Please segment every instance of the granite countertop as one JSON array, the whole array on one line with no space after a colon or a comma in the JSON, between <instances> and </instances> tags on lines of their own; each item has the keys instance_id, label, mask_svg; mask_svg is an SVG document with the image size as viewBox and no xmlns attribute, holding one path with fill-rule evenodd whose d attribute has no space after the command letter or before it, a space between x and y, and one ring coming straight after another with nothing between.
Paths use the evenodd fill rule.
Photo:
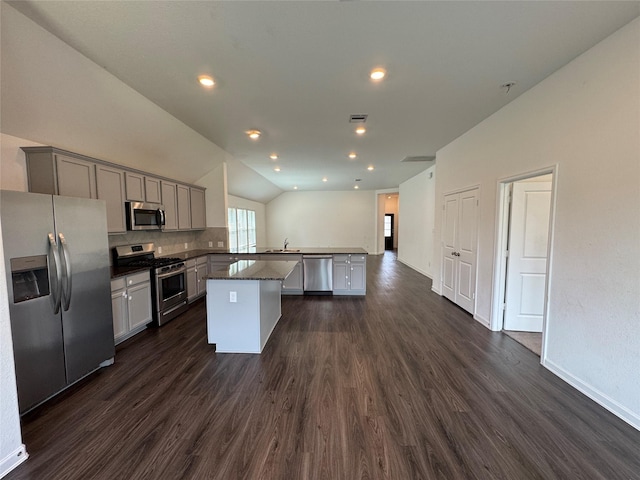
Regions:
<instances>
[{"instance_id":1,"label":"granite countertop","mask_svg":"<svg viewBox=\"0 0 640 480\"><path fill-rule=\"evenodd\" d=\"M112 279L128 275L151 270L151 267L113 267L113 265L110 269L110 275Z\"/></svg>"},{"instance_id":2,"label":"granite countertop","mask_svg":"<svg viewBox=\"0 0 640 480\"><path fill-rule=\"evenodd\" d=\"M311 247L289 248L286 250L276 247L257 247L248 252L232 252L227 249L203 249L189 250L161 256L162 257L174 257L186 260L211 254L225 254L242 257L242 255L269 254L276 254L280 255L285 254L302 255L325 254L369 254L365 249L358 247Z\"/></svg>"},{"instance_id":3,"label":"granite countertop","mask_svg":"<svg viewBox=\"0 0 640 480\"><path fill-rule=\"evenodd\" d=\"M226 268L217 271L209 272L208 279L229 280L284 280L294 269L298 262L296 261L266 261L244 260L239 260Z\"/></svg>"}]
</instances>

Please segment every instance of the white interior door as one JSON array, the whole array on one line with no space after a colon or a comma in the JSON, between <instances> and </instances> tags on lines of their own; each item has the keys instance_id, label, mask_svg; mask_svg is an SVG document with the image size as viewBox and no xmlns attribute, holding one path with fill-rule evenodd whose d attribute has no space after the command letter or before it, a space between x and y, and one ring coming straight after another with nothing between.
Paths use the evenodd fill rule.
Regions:
<instances>
[{"instance_id":1,"label":"white interior door","mask_svg":"<svg viewBox=\"0 0 640 480\"><path fill-rule=\"evenodd\" d=\"M455 286L457 281L457 258L458 216L458 202L459 198L458 194L454 194L445 196L443 218L443 261L442 284L442 292L445 297L454 302L456 302Z\"/></svg>"},{"instance_id":2,"label":"white interior door","mask_svg":"<svg viewBox=\"0 0 640 480\"><path fill-rule=\"evenodd\" d=\"M459 204L459 224L457 266L457 290L456 303L470 313L474 313L476 273L477 227L477 189L460 193Z\"/></svg>"},{"instance_id":3,"label":"white interior door","mask_svg":"<svg viewBox=\"0 0 640 480\"><path fill-rule=\"evenodd\" d=\"M509 251L507 272L505 312L503 329L508 330L542 332L544 307L551 193L551 182L518 182L513 184L509 241Z\"/></svg>"},{"instance_id":4,"label":"white interior door","mask_svg":"<svg viewBox=\"0 0 640 480\"><path fill-rule=\"evenodd\" d=\"M444 296L469 312L474 314L476 278L477 238L477 221L478 189L474 189L459 193L446 195L444 199L443 226L443 257L442 280L442 292Z\"/></svg>"}]
</instances>

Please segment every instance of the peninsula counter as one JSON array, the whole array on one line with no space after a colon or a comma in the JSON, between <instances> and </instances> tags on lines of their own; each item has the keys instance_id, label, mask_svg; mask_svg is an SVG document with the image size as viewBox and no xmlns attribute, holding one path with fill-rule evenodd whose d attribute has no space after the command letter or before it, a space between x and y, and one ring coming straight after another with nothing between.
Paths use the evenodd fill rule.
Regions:
<instances>
[{"instance_id":1,"label":"peninsula counter","mask_svg":"<svg viewBox=\"0 0 640 480\"><path fill-rule=\"evenodd\" d=\"M272 260L266 261L240 260L223 269L210 272L207 278L207 321L208 343L216 345L216 351L222 353L261 353L281 315L281 284L295 268L298 262Z\"/></svg>"}]
</instances>

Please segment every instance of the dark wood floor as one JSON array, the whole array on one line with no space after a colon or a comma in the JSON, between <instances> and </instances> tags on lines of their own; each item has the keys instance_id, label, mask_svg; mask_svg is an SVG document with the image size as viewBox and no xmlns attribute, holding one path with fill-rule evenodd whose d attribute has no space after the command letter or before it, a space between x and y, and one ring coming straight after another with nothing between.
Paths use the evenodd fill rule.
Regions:
<instances>
[{"instance_id":1,"label":"dark wood floor","mask_svg":"<svg viewBox=\"0 0 640 480\"><path fill-rule=\"evenodd\" d=\"M28 416L23 422L24 440L31 457L6 479L112 479L334 479L512 479L640 479L640 433L568 386L539 365L539 357L503 334L488 331L460 309L429 291L431 281L399 263L391 252L368 260L367 298L284 297L282 318L262 355L216 354L206 342L205 312L203 303L161 329L148 330L118 348L115 365L105 369Z\"/></svg>"}]
</instances>

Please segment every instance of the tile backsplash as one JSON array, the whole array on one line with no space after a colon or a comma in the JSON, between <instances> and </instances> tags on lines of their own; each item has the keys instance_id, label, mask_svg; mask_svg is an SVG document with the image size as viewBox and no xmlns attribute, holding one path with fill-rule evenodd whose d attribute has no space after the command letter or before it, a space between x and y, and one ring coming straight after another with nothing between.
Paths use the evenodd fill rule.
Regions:
<instances>
[{"instance_id":1,"label":"tile backsplash","mask_svg":"<svg viewBox=\"0 0 640 480\"><path fill-rule=\"evenodd\" d=\"M188 250L214 248L227 248L227 227L210 227L204 230L194 231L168 232L146 231L140 231L128 232L124 234L109 235L109 245L110 251L114 246L153 242L156 247L156 256L165 256ZM218 247L218 242L223 242L224 247ZM213 247L209 247L209 242L212 242ZM161 253L157 250L161 246Z\"/></svg>"}]
</instances>

